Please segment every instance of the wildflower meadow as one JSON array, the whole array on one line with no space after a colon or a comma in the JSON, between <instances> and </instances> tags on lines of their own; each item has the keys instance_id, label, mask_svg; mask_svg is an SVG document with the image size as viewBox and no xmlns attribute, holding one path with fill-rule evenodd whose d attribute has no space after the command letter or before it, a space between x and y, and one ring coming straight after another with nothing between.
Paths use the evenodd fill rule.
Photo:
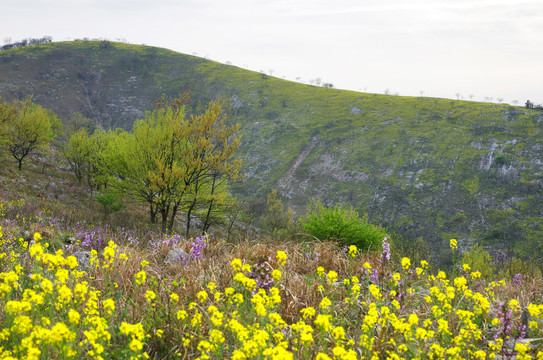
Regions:
<instances>
[{"instance_id":1,"label":"wildflower meadow","mask_svg":"<svg viewBox=\"0 0 543 360\"><path fill-rule=\"evenodd\" d=\"M424 260L416 262L404 256L396 265L392 259L389 244L385 238L379 253L362 252L354 246L343 249L331 242L291 243L242 242L229 243L207 236L185 241L178 236L155 241L153 253L126 240L109 239L103 248L91 250L90 266L82 268L72 254L74 246L55 250L46 238L36 231L30 241L0 233L0 359L321 359L543 359L543 313L541 280L525 278L520 286L505 280L488 280L467 264L460 264L448 274ZM191 256L176 264L165 263L165 253L172 247L183 247ZM451 250L456 252L456 241L451 239Z\"/></svg>"}]
</instances>

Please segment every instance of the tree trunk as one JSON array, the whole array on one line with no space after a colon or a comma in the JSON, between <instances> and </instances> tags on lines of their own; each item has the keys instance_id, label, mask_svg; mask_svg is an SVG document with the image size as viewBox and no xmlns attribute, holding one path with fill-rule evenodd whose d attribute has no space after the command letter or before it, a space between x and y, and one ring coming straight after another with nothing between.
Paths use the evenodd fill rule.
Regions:
<instances>
[{"instance_id":1,"label":"tree trunk","mask_svg":"<svg viewBox=\"0 0 543 360\"><path fill-rule=\"evenodd\" d=\"M214 174L211 188L211 192L210 195L211 199L209 202L209 204L206 216L203 227L203 231L204 233L209 229L210 225L210 216L213 206L214 202L213 198L214 192L216 188L216 182L218 175L219 174Z\"/></svg>"},{"instance_id":2,"label":"tree trunk","mask_svg":"<svg viewBox=\"0 0 543 360\"><path fill-rule=\"evenodd\" d=\"M210 223L210 216L213 206L213 204L214 202L212 198L209 203L208 209L206 215L206 216L203 227L203 233L207 232L211 224Z\"/></svg>"},{"instance_id":3,"label":"tree trunk","mask_svg":"<svg viewBox=\"0 0 543 360\"><path fill-rule=\"evenodd\" d=\"M188 238L190 234L190 230L191 216L192 212L195 207L197 202L197 198L195 197L188 209L187 212L186 231L186 237Z\"/></svg>"},{"instance_id":4,"label":"tree trunk","mask_svg":"<svg viewBox=\"0 0 543 360\"><path fill-rule=\"evenodd\" d=\"M151 202L150 207L150 219L152 224L155 224L157 220L156 217L157 213L157 209L155 209L154 210L153 205Z\"/></svg>"},{"instance_id":5,"label":"tree trunk","mask_svg":"<svg viewBox=\"0 0 543 360\"><path fill-rule=\"evenodd\" d=\"M175 219L178 209L179 204L177 202L173 207L169 222L169 226L170 232L172 232L174 227Z\"/></svg>"},{"instance_id":6,"label":"tree trunk","mask_svg":"<svg viewBox=\"0 0 543 360\"><path fill-rule=\"evenodd\" d=\"M167 208L163 208L160 210L162 221L162 223L161 228L163 233L165 233L167 229L168 221L168 212L169 212Z\"/></svg>"}]
</instances>

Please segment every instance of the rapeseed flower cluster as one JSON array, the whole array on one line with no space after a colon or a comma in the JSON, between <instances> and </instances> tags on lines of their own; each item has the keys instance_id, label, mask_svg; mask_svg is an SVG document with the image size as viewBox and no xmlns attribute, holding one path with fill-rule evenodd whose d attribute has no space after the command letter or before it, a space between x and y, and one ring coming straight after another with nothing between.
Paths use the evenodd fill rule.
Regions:
<instances>
[{"instance_id":1,"label":"rapeseed flower cluster","mask_svg":"<svg viewBox=\"0 0 543 360\"><path fill-rule=\"evenodd\" d=\"M355 247L342 254L349 266L345 268L331 268L329 263L317 263L301 281L291 274L292 259L285 250L269 256L270 286L263 287L250 275L255 268L244 259L235 258L224 265L221 281L209 281L202 275L185 286L148 267L147 260L135 266L122 290L105 282L112 282L116 273L125 271L128 256L119 253L119 246L112 241L99 253L95 251L92 258L93 266L86 272L78 270L76 258L48 250L41 244L43 240L37 234L33 245L21 252L4 252L0 277L0 359L71 359L76 358L101 359L112 358L141 359L151 356L158 358L233 359L492 359L500 358L543 359L542 344L524 339L543 337L543 305L515 298L504 298L500 291L507 284L503 281L485 282L476 271L464 266L459 274L449 275L443 271L432 273L428 262L421 261L420 266L406 257L397 264L363 257ZM295 293L305 293L306 297L297 297Z\"/></svg>"},{"instance_id":2,"label":"rapeseed flower cluster","mask_svg":"<svg viewBox=\"0 0 543 360\"><path fill-rule=\"evenodd\" d=\"M71 359L79 357L99 360L109 358L114 354L119 357L138 359L146 357L142 346L132 346L133 339L128 336L123 340L118 334L122 329L117 322L116 313L116 301L111 298L106 298L96 289L83 280L88 275L83 271L77 270L77 259L72 256L65 257L60 249L54 253L48 252L40 234L36 233L27 254L11 252L3 257L19 259L26 255L25 266L16 265L10 270L0 272L0 317L2 324L0 335L0 359ZM109 268L114 266L116 245L111 242L104 252L102 267ZM143 341L143 335L136 338Z\"/></svg>"}]
</instances>

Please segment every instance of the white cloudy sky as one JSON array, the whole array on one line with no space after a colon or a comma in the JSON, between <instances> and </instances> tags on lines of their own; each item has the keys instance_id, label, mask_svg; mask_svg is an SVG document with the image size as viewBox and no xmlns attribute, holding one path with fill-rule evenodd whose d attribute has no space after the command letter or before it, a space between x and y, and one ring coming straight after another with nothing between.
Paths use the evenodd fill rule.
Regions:
<instances>
[{"instance_id":1,"label":"white cloudy sky","mask_svg":"<svg viewBox=\"0 0 543 360\"><path fill-rule=\"evenodd\" d=\"M456 98L457 94L467 99L471 94L475 100L504 98L506 102L531 100L536 103L543 103L543 0L535 0L254 0L1 0L0 45L7 37L14 41L29 37L52 36L54 41L86 37L91 38L124 39L130 43L158 46L189 54L195 53L223 63L229 61L235 65L253 70L273 71L273 75L293 80L299 78L305 82L317 78L333 83L337 88L383 93L387 89L392 93L419 96L423 90L425 96Z\"/></svg>"}]
</instances>

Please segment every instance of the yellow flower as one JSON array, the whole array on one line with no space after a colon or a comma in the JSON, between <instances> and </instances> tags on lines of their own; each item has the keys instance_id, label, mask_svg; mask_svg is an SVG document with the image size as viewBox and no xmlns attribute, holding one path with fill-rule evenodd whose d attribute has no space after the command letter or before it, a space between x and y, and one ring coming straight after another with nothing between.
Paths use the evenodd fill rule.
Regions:
<instances>
[{"instance_id":1,"label":"yellow flower","mask_svg":"<svg viewBox=\"0 0 543 360\"><path fill-rule=\"evenodd\" d=\"M401 278L401 275L398 273L394 273L392 276L396 286L397 285L398 285L399 282Z\"/></svg>"},{"instance_id":2,"label":"yellow flower","mask_svg":"<svg viewBox=\"0 0 543 360\"><path fill-rule=\"evenodd\" d=\"M509 302L509 308L513 311L515 312L519 310L520 308L520 306L517 300L515 299L511 299Z\"/></svg>"},{"instance_id":3,"label":"yellow flower","mask_svg":"<svg viewBox=\"0 0 543 360\"><path fill-rule=\"evenodd\" d=\"M419 321L417 314L413 314L415 313L409 315L408 322L411 325L418 325Z\"/></svg>"},{"instance_id":4,"label":"yellow flower","mask_svg":"<svg viewBox=\"0 0 543 360\"><path fill-rule=\"evenodd\" d=\"M403 257L401 261L401 265L404 270L408 270L411 264L411 262L409 258L405 257Z\"/></svg>"},{"instance_id":5,"label":"yellow flower","mask_svg":"<svg viewBox=\"0 0 543 360\"><path fill-rule=\"evenodd\" d=\"M231 267L236 271L240 271L242 267L242 263L241 259L237 258L235 258L231 263Z\"/></svg>"},{"instance_id":6,"label":"yellow flower","mask_svg":"<svg viewBox=\"0 0 543 360\"><path fill-rule=\"evenodd\" d=\"M283 251L278 251L276 255L276 259L279 265L282 266L286 264L287 256L287 254Z\"/></svg>"},{"instance_id":7,"label":"yellow flower","mask_svg":"<svg viewBox=\"0 0 543 360\"><path fill-rule=\"evenodd\" d=\"M356 246L355 245L351 245L349 246L349 250L348 252L351 257L355 257L357 254L358 250Z\"/></svg>"},{"instance_id":8,"label":"yellow flower","mask_svg":"<svg viewBox=\"0 0 543 360\"><path fill-rule=\"evenodd\" d=\"M369 286L369 290L372 295L376 298L378 299L381 298L380 290L379 287L374 284L370 284Z\"/></svg>"},{"instance_id":9,"label":"yellow flower","mask_svg":"<svg viewBox=\"0 0 543 360\"><path fill-rule=\"evenodd\" d=\"M458 248L457 241L456 239L450 239L450 247L452 251L453 249L453 251L457 249Z\"/></svg>"},{"instance_id":10,"label":"yellow flower","mask_svg":"<svg viewBox=\"0 0 543 360\"><path fill-rule=\"evenodd\" d=\"M332 305L331 301L326 297L324 297L320 303L319 306L321 309L326 310L328 307Z\"/></svg>"},{"instance_id":11,"label":"yellow flower","mask_svg":"<svg viewBox=\"0 0 543 360\"><path fill-rule=\"evenodd\" d=\"M151 303L156 297L156 295L153 291L149 290L146 293L145 297L146 297L147 302Z\"/></svg>"},{"instance_id":12,"label":"yellow flower","mask_svg":"<svg viewBox=\"0 0 543 360\"><path fill-rule=\"evenodd\" d=\"M39 242L42 238L41 233L40 235L37 231L34 235L34 238L35 242Z\"/></svg>"},{"instance_id":13,"label":"yellow flower","mask_svg":"<svg viewBox=\"0 0 543 360\"><path fill-rule=\"evenodd\" d=\"M327 275L328 279L328 283L332 284L333 283L337 281L338 277L338 275L336 271L330 270Z\"/></svg>"},{"instance_id":14,"label":"yellow flower","mask_svg":"<svg viewBox=\"0 0 543 360\"><path fill-rule=\"evenodd\" d=\"M364 262L363 266L362 267L362 268L367 270L371 270L372 268L371 264L367 263L369 262Z\"/></svg>"},{"instance_id":15,"label":"yellow flower","mask_svg":"<svg viewBox=\"0 0 543 360\"><path fill-rule=\"evenodd\" d=\"M184 310L179 310L176 315L177 319L180 320L184 320L188 315L186 311Z\"/></svg>"},{"instance_id":16,"label":"yellow flower","mask_svg":"<svg viewBox=\"0 0 543 360\"><path fill-rule=\"evenodd\" d=\"M314 308L312 307L307 307L299 311L302 313L304 319L310 318L314 317L316 312Z\"/></svg>"},{"instance_id":17,"label":"yellow flower","mask_svg":"<svg viewBox=\"0 0 543 360\"><path fill-rule=\"evenodd\" d=\"M146 274L144 270L142 270L135 275L136 283L139 285L143 285L145 283L146 279Z\"/></svg>"},{"instance_id":18,"label":"yellow flower","mask_svg":"<svg viewBox=\"0 0 543 360\"><path fill-rule=\"evenodd\" d=\"M103 301L103 305L104 309L108 315L111 315L115 310L115 301L112 299L107 299Z\"/></svg>"},{"instance_id":19,"label":"yellow flower","mask_svg":"<svg viewBox=\"0 0 543 360\"><path fill-rule=\"evenodd\" d=\"M325 272L325 270L322 266L318 266L320 267L317 267L317 273L319 277L320 277L324 276Z\"/></svg>"},{"instance_id":20,"label":"yellow flower","mask_svg":"<svg viewBox=\"0 0 543 360\"><path fill-rule=\"evenodd\" d=\"M179 296L175 293L171 293L170 296L171 301L174 302L178 302L179 300Z\"/></svg>"},{"instance_id":21,"label":"yellow flower","mask_svg":"<svg viewBox=\"0 0 543 360\"><path fill-rule=\"evenodd\" d=\"M143 343L137 339L134 339L130 342L129 347L134 352L142 350L143 346Z\"/></svg>"},{"instance_id":22,"label":"yellow flower","mask_svg":"<svg viewBox=\"0 0 543 360\"><path fill-rule=\"evenodd\" d=\"M323 353L318 353L316 357L316 360L332 360L332 358L330 358L327 354Z\"/></svg>"},{"instance_id":23,"label":"yellow flower","mask_svg":"<svg viewBox=\"0 0 543 360\"><path fill-rule=\"evenodd\" d=\"M80 319L80 315L76 310L72 309L70 309L68 313L68 317L70 322L74 324L78 324Z\"/></svg>"},{"instance_id":24,"label":"yellow flower","mask_svg":"<svg viewBox=\"0 0 543 360\"><path fill-rule=\"evenodd\" d=\"M279 281L281 279L282 275L280 270L276 269L275 268L272 272L272 276L274 280Z\"/></svg>"},{"instance_id":25,"label":"yellow flower","mask_svg":"<svg viewBox=\"0 0 543 360\"><path fill-rule=\"evenodd\" d=\"M203 291L198 292L197 296L199 300L201 303L205 302L208 297L208 294L205 290L201 290Z\"/></svg>"}]
</instances>

